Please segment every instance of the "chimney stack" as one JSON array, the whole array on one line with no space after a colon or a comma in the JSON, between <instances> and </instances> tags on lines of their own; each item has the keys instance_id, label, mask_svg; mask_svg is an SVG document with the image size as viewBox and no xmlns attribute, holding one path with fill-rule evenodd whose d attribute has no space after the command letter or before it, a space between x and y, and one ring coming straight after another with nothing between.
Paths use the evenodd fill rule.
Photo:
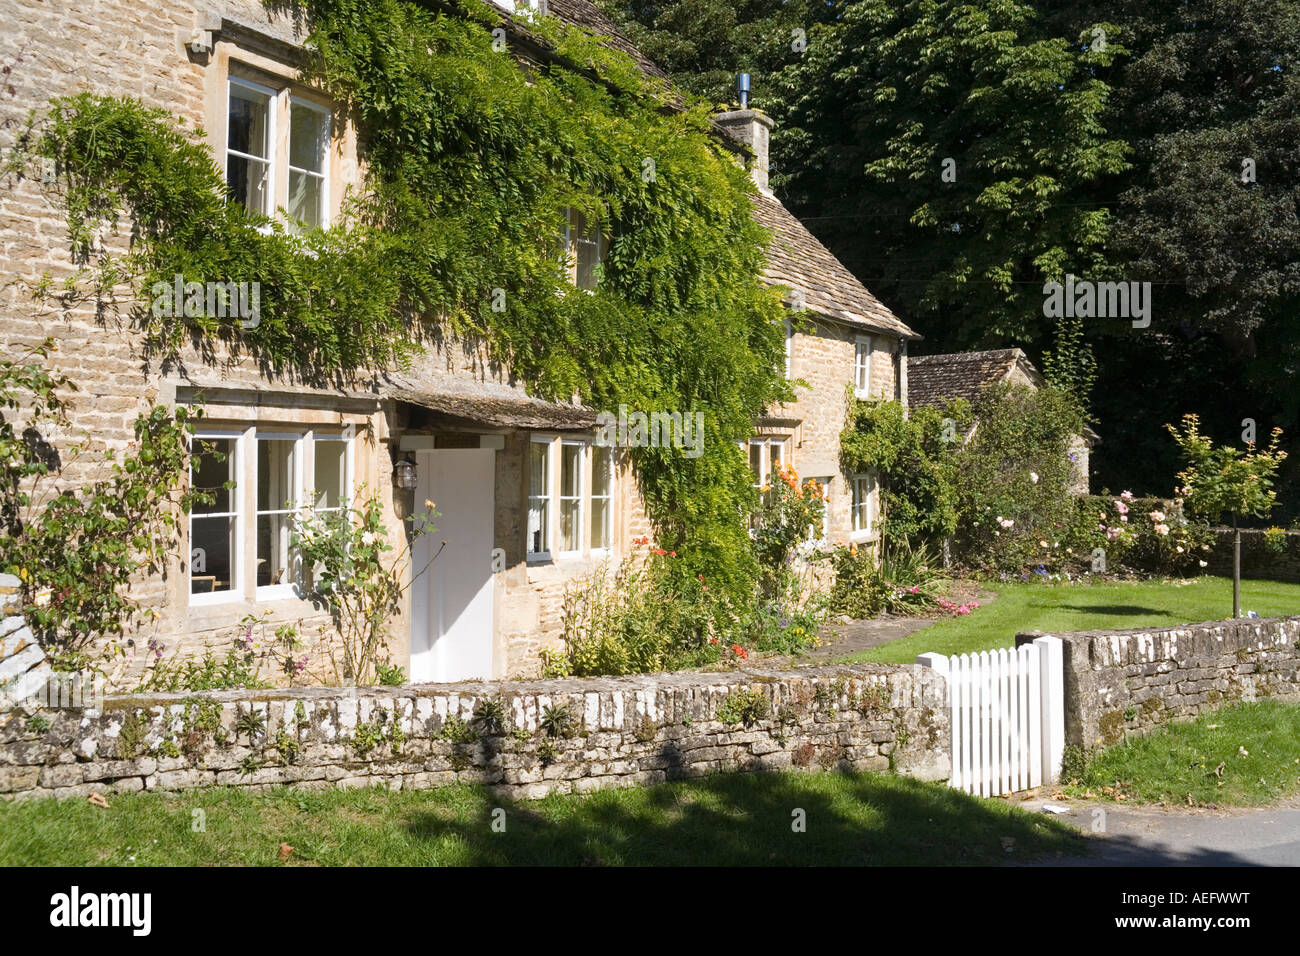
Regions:
<instances>
[{"instance_id":1,"label":"chimney stack","mask_svg":"<svg viewBox=\"0 0 1300 956\"><path fill-rule=\"evenodd\" d=\"M713 120L734 139L749 148L754 156L749 164L751 175L760 192L770 194L768 180L769 135L775 121L762 112L747 108L714 115Z\"/></svg>"},{"instance_id":2,"label":"chimney stack","mask_svg":"<svg viewBox=\"0 0 1300 956\"><path fill-rule=\"evenodd\" d=\"M749 73L738 73L737 78L737 91L741 109L715 115L714 121L734 139L748 148L752 154L752 160L749 165L751 175L760 192L771 195L768 183L769 163L769 134L774 124L772 119L765 114L749 108L750 78Z\"/></svg>"}]
</instances>

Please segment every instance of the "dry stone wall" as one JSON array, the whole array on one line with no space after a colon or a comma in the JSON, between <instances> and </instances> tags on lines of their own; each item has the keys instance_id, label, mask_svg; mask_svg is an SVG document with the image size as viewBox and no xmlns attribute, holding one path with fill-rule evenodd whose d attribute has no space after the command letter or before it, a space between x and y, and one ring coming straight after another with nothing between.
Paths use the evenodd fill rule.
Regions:
<instances>
[{"instance_id":1,"label":"dry stone wall","mask_svg":"<svg viewBox=\"0 0 1300 956\"><path fill-rule=\"evenodd\" d=\"M615 678L424 685L381 688L265 690L102 698L81 709L0 713L0 795L10 798L84 796L92 792L174 790L213 785L259 788L281 785L310 788L381 785L420 789L459 783L482 783L520 797L641 785L723 771L806 769L894 770L923 779L944 780L949 776L950 731L944 678L925 668L867 664L807 670L661 674Z\"/></svg>"},{"instance_id":2,"label":"dry stone wall","mask_svg":"<svg viewBox=\"0 0 1300 956\"><path fill-rule=\"evenodd\" d=\"M1228 621L1146 630L1073 632L1057 634L1063 641L1066 744L1088 748L1112 745L1131 735L1143 733L1167 721L1190 718L1229 703L1271 697L1300 700L1300 616ZM1016 635L1018 645L1040 635L1039 631Z\"/></svg>"}]
</instances>

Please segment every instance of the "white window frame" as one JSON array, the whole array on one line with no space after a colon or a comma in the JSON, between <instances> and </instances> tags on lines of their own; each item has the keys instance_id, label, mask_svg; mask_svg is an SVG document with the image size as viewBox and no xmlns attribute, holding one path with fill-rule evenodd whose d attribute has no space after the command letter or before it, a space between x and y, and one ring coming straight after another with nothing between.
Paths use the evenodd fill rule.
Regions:
<instances>
[{"instance_id":1,"label":"white window frame","mask_svg":"<svg viewBox=\"0 0 1300 956\"><path fill-rule=\"evenodd\" d=\"M875 493L876 487L875 476L870 473L858 473L849 476L850 494L850 540L855 541L867 540L873 536L876 524ZM865 527L858 528L854 526L859 516L860 509ZM858 500L859 487L863 488L861 501Z\"/></svg>"},{"instance_id":2,"label":"white window frame","mask_svg":"<svg viewBox=\"0 0 1300 956\"><path fill-rule=\"evenodd\" d=\"M769 484L773 468L771 450L773 446L780 448L778 460L781 465L789 462L789 438L776 436L751 437L747 442L738 443L746 457L746 466L749 467L749 449L756 445L761 446L760 461L761 472L759 478L752 486L761 493L763 487Z\"/></svg>"},{"instance_id":3,"label":"white window frame","mask_svg":"<svg viewBox=\"0 0 1300 956\"><path fill-rule=\"evenodd\" d=\"M588 500L593 504L589 507L589 526L585 540L585 545L593 557L608 556L614 549L616 492L618 476L617 453L615 447L603 446L602 450L608 455L609 461L608 484L603 494L596 494L595 473L595 451L597 446L592 442L587 453L588 467L591 477L588 484L589 490ZM594 528L595 509L593 503L599 499L607 502L606 512L609 523L608 543L603 547L594 547L591 543L591 535Z\"/></svg>"},{"instance_id":4,"label":"white window frame","mask_svg":"<svg viewBox=\"0 0 1300 956\"><path fill-rule=\"evenodd\" d=\"M290 120L287 132L286 145L286 188L290 188L292 181L291 174L295 172L320 179L320 228L327 228L330 221L330 158L332 138L332 122L331 111L326 107L301 97L289 94L289 110ZM322 171L318 173L293 166L291 162L292 110L301 106L324 117L324 149L321 161ZM286 191L286 218L288 211L288 195Z\"/></svg>"},{"instance_id":5,"label":"white window frame","mask_svg":"<svg viewBox=\"0 0 1300 956\"><path fill-rule=\"evenodd\" d=\"M257 520L262 515L291 513L307 504L309 476L314 476L316 444L320 442L344 442L345 448L343 484L340 505L316 510L333 511L352 504L355 491L355 437L346 430L317 429L311 426L253 425L245 427L217 427L196 432L195 439L235 439L235 488L232 492L233 513L222 516L234 517L236 524L234 566L234 580L229 591L189 594L190 607L241 601L261 602L303 597L304 569L295 567L290 556L291 578L278 584L258 586L257 581ZM295 442L292 498L296 507L259 510L258 505L258 440L281 440ZM191 513L187 526L191 556L193 538Z\"/></svg>"},{"instance_id":6,"label":"white window frame","mask_svg":"<svg viewBox=\"0 0 1300 956\"><path fill-rule=\"evenodd\" d=\"M527 483L525 537L525 554L527 563L543 563L552 561L604 557L616 552L618 528L618 479L619 459L617 451L611 448L610 479L607 494L593 496L594 479L593 475L595 442L593 436L574 437L573 433L561 434L530 435ZM562 502L575 500L575 496L562 494L563 449L567 446L580 448L578 511L577 539L579 546L576 550L564 550L561 524ZM610 534L608 546L596 549L591 546L592 501L596 498L609 501ZM545 459L548 472L544 485L545 495L534 496L532 492L532 448L535 444L545 446ZM533 551L533 534L530 529L534 501L544 501L548 516L543 550Z\"/></svg>"},{"instance_id":7,"label":"white window frame","mask_svg":"<svg viewBox=\"0 0 1300 956\"><path fill-rule=\"evenodd\" d=\"M596 287L579 286L580 266L578 251L578 243L591 243L595 245L597 267L603 266L607 249L603 231L599 225L588 231L595 237L591 240L579 234L575 228L575 218L582 213L574 207L568 207L566 211L564 239L567 272L569 280L575 287L588 294L594 294ZM584 225L587 225L584 214Z\"/></svg>"},{"instance_id":8,"label":"white window frame","mask_svg":"<svg viewBox=\"0 0 1300 956\"><path fill-rule=\"evenodd\" d=\"M193 524L195 516L192 511L187 516L187 571L186 582L189 604L195 606L229 603L244 600L246 514L240 506L246 489L243 480L246 467L247 429L205 429L194 432L193 441L199 443L205 440L233 440L232 462L228 465L228 473L232 473L235 487L229 490L231 511L199 515L200 519L221 517L234 519L235 525L233 552L230 557L232 575L231 586L228 590L194 593L193 588ZM192 482L193 468L191 464L190 477Z\"/></svg>"},{"instance_id":9,"label":"white window frame","mask_svg":"<svg viewBox=\"0 0 1300 956\"><path fill-rule=\"evenodd\" d=\"M222 149L222 168L223 178L228 184L229 168L229 158L232 154L238 157L267 165L267 204L269 208L260 211L261 216L274 217L276 209L277 183L276 168L278 160L276 148L278 136L278 109L279 91L265 85L236 76L228 76L225 102L223 108L224 123ZM229 148L229 132L231 87L242 87L268 97L267 138L267 155L264 159Z\"/></svg>"},{"instance_id":10,"label":"white window frame","mask_svg":"<svg viewBox=\"0 0 1300 956\"><path fill-rule=\"evenodd\" d=\"M556 516L558 520L555 530L555 553L562 558L581 556L588 547L588 530L586 524L589 509L586 504L590 489L587 473L590 469L590 440L562 439L558 443L558 455L559 467L556 474ZM579 448L577 469L578 491L576 496L564 494L563 474L564 466L564 450L567 446ZM565 550L563 546L563 514L565 501L576 501L578 512L575 533L577 548Z\"/></svg>"},{"instance_id":11,"label":"white window frame","mask_svg":"<svg viewBox=\"0 0 1300 956\"><path fill-rule=\"evenodd\" d=\"M855 396L861 399L869 398L871 386L872 358L874 351L872 337L860 335L854 339L854 371L853 386Z\"/></svg>"},{"instance_id":12,"label":"white window frame","mask_svg":"<svg viewBox=\"0 0 1300 956\"><path fill-rule=\"evenodd\" d=\"M255 429L252 441L255 459L253 465L254 492L252 508L253 533L255 540L253 557L255 597L260 601L294 596L299 593L296 587L299 575L295 573L292 552L292 532L286 550L287 563L286 570L287 579L278 584L256 585L256 578L260 557L256 551L259 520L264 516L294 516L304 503L304 477L306 470L304 447L310 443L302 431L284 431ZM292 441L294 446L289 505L263 511L259 507L261 489L257 463L260 457L260 445L261 441Z\"/></svg>"},{"instance_id":13,"label":"white window frame","mask_svg":"<svg viewBox=\"0 0 1300 956\"><path fill-rule=\"evenodd\" d=\"M810 529L809 540L825 540L829 538L830 532L830 498L834 476L813 476L801 479L802 484L815 481L820 485L826 498L823 502L823 515L820 529Z\"/></svg>"},{"instance_id":14,"label":"white window frame","mask_svg":"<svg viewBox=\"0 0 1300 956\"><path fill-rule=\"evenodd\" d=\"M535 436L530 437L528 464L529 471L527 489L527 510L525 526L527 561L548 561L552 559L556 520L555 507L555 484L557 480L555 456L556 438L549 436ZM532 492L532 449L534 445L545 445L545 457L547 474L543 483L543 495L534 496ZM531 517L534 500L544 502L545 508L543 526L542 550L533 550L533 533L531 527Z\"/></svg>"}]
</instances>

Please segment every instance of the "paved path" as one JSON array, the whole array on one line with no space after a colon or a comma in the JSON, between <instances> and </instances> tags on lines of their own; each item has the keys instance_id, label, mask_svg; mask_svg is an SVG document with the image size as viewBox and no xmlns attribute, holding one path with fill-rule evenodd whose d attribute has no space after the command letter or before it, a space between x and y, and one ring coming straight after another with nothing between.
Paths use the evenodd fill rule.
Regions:
<instances>
[{"instance_id":1,"label":"paved path","mask_svg":"<svg viewBox=\"0 0 1300 956\"><path fill-rule=\"evenodd\" d=\"M1300 866L1300 800L1265 809L1212 811L1208 810L1171 810L1089 802L1064 802L1036 799L1019 804L1026 810L1039 813L1043 802L1070 808L1068 813L1056 816L1095 837L1090 856L1045 860L1033 865L1064 866ZM1094 822L1105 828L1095 833Z\"/></svg>"}]
</instances>

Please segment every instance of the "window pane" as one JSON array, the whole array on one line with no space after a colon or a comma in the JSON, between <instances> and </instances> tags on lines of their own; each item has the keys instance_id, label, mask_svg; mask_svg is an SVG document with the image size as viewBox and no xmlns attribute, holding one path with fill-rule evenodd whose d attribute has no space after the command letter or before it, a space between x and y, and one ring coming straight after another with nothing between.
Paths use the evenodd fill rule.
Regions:
<instances>
[{"instance_id":1,"label":"window pane","mask_svg":"<svg viewBox=\"0 0 1300 956\"><path fill-rule=\"evenodd\" d=\"M204 517L194 516L191 520L190 561L191 583L191 594L197 594L229 591L233 589L236 547L236 519L232 517Z\"/></svg>"},{"instance_id":2,"label":"window pane","mask_svg":"<svg viewBox=\"0 0 1300 956\"><path fill-rule=\"evenodd\" d=\"M612 540L612 449L604 446L592 446L592 486L590 540L589 546L593 549L610 548Z\"/></svg>"},{"instance_id":3,"label":"window pane","mask_svg":"<svg viewBox=\"0 0 1300 956\"><path fill-rule=\"evenodd\" d=\"M232 509L232 491L224 487L226 482L233 480L235 473L235 438L197 438L194 445L194 454L191 460L191 486L193 490L207 493L213 496L212 504L194 503L192 514L230 513Z\"/></svg>"},{"instance_id":4,"label":"window pane","mask_svg":"<svg viewBox=\"0 0 1300 956\"><path fill-rule=\"evenodd\" d=\"M582 491L582 473L585 445L564 443L561 447L561 496L560 509L561 531L561 551L576 551L581 549Z\"/></svg>"},{"instance_id":5,"label":"window pane","mask_svg":"<svg viewBox=\"0 0 1300 956\"><path fill-rule=\"evenodd\" d=\"M293 519L293 514L276 514L272 515L259 515L257 519L257 566L256 583L258 587L292 583L294 576L289 568L293 559L290 550Z\"/></svg>"},{"instance_id":6,"label":"window pane","mask_svg":"<svg viewBox=\"0 0 1300 956\"><path fill-rule=\"evenodd\" d=\"M767 476L763 474L762 453L762 445L756 442L749 445L749 461L751 472L753 473L756 485L760 486L766 483Z\"/></svg>"},{"instance_id":7,"label":"window pane","mask_svg":"<svg viewBox=\"0 0 1300 956\"><path fill-rule=\"evenodd\" d=\"M322 226L324 221L322 213L323 179L309 174L291 170L289 174L289 188L287 213L290 218L312 228Z\"/></svg>"},{"instance_id":8,"label":"window pane","mask_svg":"<svg viewBox=\"0 0 1300 956\"><path fill-rule=\"evenodd\" d=\"M270 95L233 84L230 88L228 123L228 148L253 156L265 159L269 158L269 127Z\"/></svg>"},{"instance_id":9,"label":"window pane","mask_svg":"<svg viewBox=\"0 0 1300 956\"><path fill-rule=\"evenodd\" d=\"M312 488L316 496L315 507L320 508L337 508L344 504L347 491L347 442L337 440L319 440L314 443L314 471Z\"/></svg>"},{"instance_id":10,"label":"window pane","mask_svg":"<svg viewBox=\"0 0 1300 956\"><path fill-rule=\"evenodd\" d=\"M269 164L261 161L248 159L228 153L227 162L227 175L228 197L230 201L242 204L249 212L266 215L269 211Z\"/></svg>"},{"instance_id":11,"label":"window pane","mask_svg":"<svg viewBox=\"0 0 1300 956\"><path fill-rule=\"evenodd\" d=\"M259 439L257 443L258 467L257 508L258 512L284 510L295 507L294 465L296 441L292 439Z\"/></svg>"},{"instance_id":12,"label":"window pane","mask_svg":"<svg viewBox=\"0 0 1300 956\"><path fill-rule=\"evenodd\" d=\"M292 104L290 112L290 129L289 164L300 169L318 173L322 173L326 146L327 117L325 113L297 104Z\"/></svg>"},{"instance_id":13,"label":"window pane","mask_svg":"<svg viewBox=\"0 0 1300 956\"><path fill-rule=\"evenodd\" d=\"M548 444L533 441L530 445L530 491L528 537L528 552L539 553L549 549L549 471Z\"/></svg>"},{"instance_id":14,"label":"window pane","mask_svg":"<svg viewBox=\"0 0 1300 956\"><path fill-rule=\"evenodd\" d=\"M570 497L580 496L582 488L582 470L584 446L573 444L563 444L562 449L561 496Z\"/></svg>"}]
</instances>

